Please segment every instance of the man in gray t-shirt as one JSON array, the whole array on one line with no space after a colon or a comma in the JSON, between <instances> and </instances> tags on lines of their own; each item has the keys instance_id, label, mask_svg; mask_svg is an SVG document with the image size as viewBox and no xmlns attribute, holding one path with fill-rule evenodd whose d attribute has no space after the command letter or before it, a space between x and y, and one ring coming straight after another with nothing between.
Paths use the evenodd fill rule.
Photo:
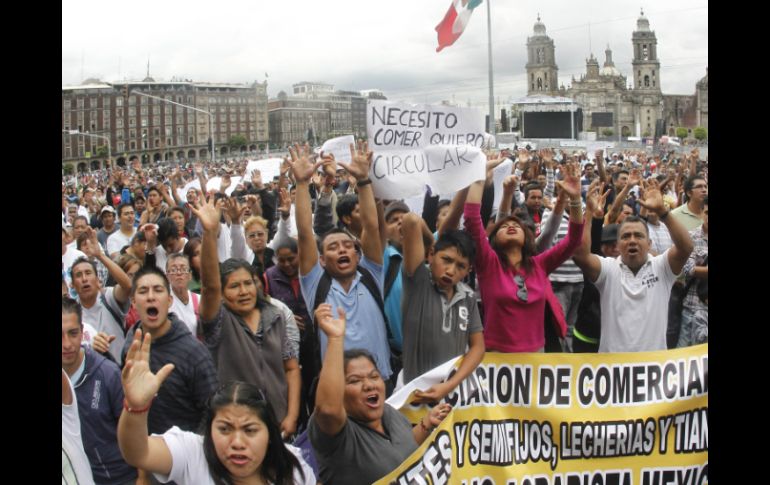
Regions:
<instances>
[{"instance_id":1,"label":"man in gray t-shirt","mask_svg":"<svg viewBox=\"0 0 770 485\"><path fill-rule=\"evenodd\" d=\"M459 355L465 356L457 372L448 380L415 394L419 402L437 402L449 393L472 372L483 358L485 351L482 326L476 298L472 289L460 281L467 275L474 257L474 247L472 239L462 231L453 230L444 232L428 254L429 266L424 265L425 251L422 236L422 227L425 223L417 214L409 213L402 219L402 230L404 234L403 293L402 307L404 382L408 382L435 367Z\"/></svg>"}]
</instances>

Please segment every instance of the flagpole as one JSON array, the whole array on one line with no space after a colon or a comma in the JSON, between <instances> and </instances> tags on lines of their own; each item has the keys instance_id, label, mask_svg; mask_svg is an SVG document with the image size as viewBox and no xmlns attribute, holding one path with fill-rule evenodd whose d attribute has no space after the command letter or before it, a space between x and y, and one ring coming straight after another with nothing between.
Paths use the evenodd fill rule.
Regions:
<instances>
[{"instance_id":1,"label":"flagpole","mask_svg":"<svg viewBox=\"0 0 770 485\"><path fill-rule=\"evenodd\" d=\"M489 122L488 131L491 135L495 135L495 119L494 112L495 112L493 92L493 72L491 38L491 8L490 6L491 0L487 0L488 24L488 52L489 74Z\"/></svg>"}]
</instances>

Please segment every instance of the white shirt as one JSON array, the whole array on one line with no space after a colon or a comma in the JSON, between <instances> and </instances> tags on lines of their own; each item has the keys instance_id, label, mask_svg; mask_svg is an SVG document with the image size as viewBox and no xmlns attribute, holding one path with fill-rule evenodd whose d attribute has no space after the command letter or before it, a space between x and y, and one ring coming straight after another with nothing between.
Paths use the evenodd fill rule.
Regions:
<instances>
[{"instance_id":1,"label":"white shirt","mask_svg":"<svg viewBox=\"0 0 770 485\"><path fill-rule=\"evenodd\" d=\"M82 307L82 319L84 323L88 323L99 332L103 332L109 335L113 335L117 338L110 344L109 351L117 363L121 361L121 353L125 340L124 330L125 316L128 311L128 304L123 308L119 305L114 296L114 287L110 287L103 290L104 298L107 303L118 315L122 317L122 321L117 322L109 311L102 302L102 297L98 295L95 304L89 308Z\"/></svg>"},{"instance_id":2,"label":"white shirt","mask_svg":"<svg viewBox=\"0 0 770 485\"><path fill-rule=\"evenodd\" d=\"M84 253L74 248L67 247L65 252L62 256L62 272L68 287L70 297L77 299L77 294L72 287L72 273L71 268L74 261L81 257L87 257Z\"/></svg>"},{"instance_id":3,"label":"white shirt","mask_svg":"<svg viewBox=\"0 0 770 485\"><path fill-rule=\"evenodd\" d=\"M195 312L195 306L193 300L192 292L187 289L188 297L188 303L184 304L172 291L172 304L169 310L170 313L175 313L178 319L185 323L193 336L197 336L197 316Z\"/></svg>"},{"instance_id":4,"label":"white shirt","mask_svg":"<svg viewBox=\"0 0 770 485\"><path fill-rule=\"evenodd\" d=\"M115 232L110 235L107 239L107 255L111 257L115 253L119 253L121 249L125 246L129 245L132 238L136 232L136 228L132 228L131 234L127 236L119 229Z\"/></svg>"},{"instance_id":5,"label":"white shirt","mask_svg":"<svg viewBox=\"0 0 770 485\"><path fill-rule=\"evenodd\" d=\"M160 245L158 245L155 250L156 266L162 270L165 275L166 271L166 265L168 256L166 250ZM181 253L189 240L183 237L181 239L183 242L182 248L177 252Z\"/></svg>"},{"instance_id":6,"label":"white shirt","mask_svg":"<svg viewBox=\"0 0 770 485\"><path fill-rule=\"evenodd\" d=\"M203 449L203 436L191 432L183 431L175 425L162 435L153 434L152 436L160 436L165 442L172 458L172 467L169 475L154 474L155 478L162 483L173 481L180 485L216 485L211 477ZM303 459L301 450L290 445L283 445L296 456L304 475L304 480L295 468L292 482L296 485L316 485L316 479L312 469Z\"/></svg>"},{"instance_id":7,"label":"white shirt","mask_svg":"<svg viewBox=\"0 0 770 485\"><path fill-rule=\"evenodd\" d=\"M68 376L67 380L70 390L71 404L62 404L62 484L75 484L90 485L94 484L91 468L82 443L81 430L76 393Z\"/></svg>"},{"instance_id":8,"label":"white shirt","mask_svg":"<svg viewBox=\"0 0 770 485\"><path fill-rule=\"evenodd\" d=\"M662 254L654 257L648 254L648 259L635 275L626 265L621 262L621 257L613 258L599 257L601 264L601 271L595 284L600 292L601 318L601 336L599 352L633 352L663 350L667 349L666 335L668 316L668 304L672 287L677 277L672 271L668 261L668 250Z\"/></svg>"}]
</instances>

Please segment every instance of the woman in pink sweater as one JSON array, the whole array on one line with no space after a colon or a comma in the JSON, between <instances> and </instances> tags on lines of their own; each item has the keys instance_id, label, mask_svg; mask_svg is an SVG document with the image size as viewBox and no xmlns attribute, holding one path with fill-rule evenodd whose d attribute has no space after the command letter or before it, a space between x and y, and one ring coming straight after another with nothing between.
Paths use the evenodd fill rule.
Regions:
<instances>
[{"instance_id":1,"label":"woman in pink sweater","mask_svg":"<svg viewBox=\"0 0 770 485\"><path fill-rule=\"evenodd\" d=\"M484 333L487 351L513 352L541 352L545 345L544 318L547 293L550 287L549 274L571 256L581 242L583 227L583 218L578 173L575 165L566 165L564 180L557 183L570 199L569 210L570 222L567 237L543 253L535 255L535 238L528 226L515 216L509 216L497 223L487 239L481 220L480 209L484 181L474 182L470 187L464 209L465 227L476 243L475 267L478 277L484 311L485 328Z\"/></svg>"}]
</instances>

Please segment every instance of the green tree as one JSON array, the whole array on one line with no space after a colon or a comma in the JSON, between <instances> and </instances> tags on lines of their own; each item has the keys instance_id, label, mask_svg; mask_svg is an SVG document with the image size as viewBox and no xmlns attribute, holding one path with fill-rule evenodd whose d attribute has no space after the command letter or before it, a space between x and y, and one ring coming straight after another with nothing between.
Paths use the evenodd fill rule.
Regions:
<instances>
[{"instance_id":1,"label":"green tree","mask_svg":"<svg viewBox=\"0 0 770 485\"><path fill-rule=\"evenodd\" d=\"M248 143L248 141L245 136L241 135L232 135L227 143L231 150L236 150Z\"/></svg>"},{"instance_id":2,"label":"green tree","mask_svg":"<svg viewBox=\"0 0 770 485\"><path fill-rule=\"evenodd\" d=\"M707 130L703 127L702 126L698 126L693 130L693 134L696 139L702 141L707 139Z\"/></svg>"},{"instance_id":3,"label":"green tree","mask_svg":"<svg viewBox=\"0 0 770 485\"><path fill-rule=\"evenodd\" d=\"M676 130L676 136L681 139L687 138L688 134L688 132L687 128L683 127L677 127Z\"/></svg>"},{"instance_id":4,"label":"green tree","mask_svg":"<svg viewBox=\"0 0 770 485\"><path fill-rule=\"evenodd\" d=\"M69 164L67 164L63 166L63 171L65 175L72 175L74 171L73 168L73 166Z\"/></svg>"},{"instance_id":5,"label":"green tree","mask_svg":"<svg viewBox=\"0 0 770 485\"><path fill-rule=\"evenodd\" d=\"M107 157L108 155L108 149L106 145L102 145L97 147L95 151L95 155L98 157Z\"/></svg>"},{"instance_id":6,"label":"green tree","mask_svg":"<svg viewBox=\"0 0 770 485\"><path fill-rule=\"evenodd\" d=\"M602 134L607 137L609 137L613 135L614 133L613 129L609 128L606 128L602 130Z\"/></svg>"}]
</instances>

